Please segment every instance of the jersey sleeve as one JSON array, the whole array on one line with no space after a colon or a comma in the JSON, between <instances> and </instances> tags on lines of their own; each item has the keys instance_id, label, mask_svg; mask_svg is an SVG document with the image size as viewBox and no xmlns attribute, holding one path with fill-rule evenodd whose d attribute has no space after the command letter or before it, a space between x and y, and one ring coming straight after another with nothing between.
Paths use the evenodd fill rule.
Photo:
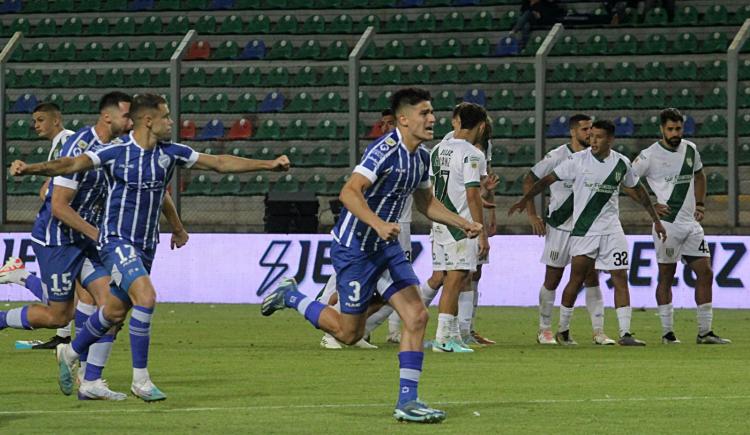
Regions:
<instances>
[{"instance_id":1,"label":"jersey sleeve","mask_svg":"<svg viewBox=\"0 0 750 435\"><path fill-rule=\"evenodd\" d=\"M93 161L94 168L98 168L116 159L122 149L122 145L111 145L101 148L96 151L86 151L85 154Z\"/></svg>"},{"instance_id":2,"label":"jersey sleeve","mask_svg":"<svg viewBox=\"0 0 750 435\"><path fill-rule=\"evenodd\" d=\"M431 180L430 178L432 169L430 163L430 152L425 149L420 148L420 156L422 160L422 172L420 176L420 180L417 189L427 189L431 188Z\"/></svg>"},{"instance_id":3,"label":"jersey sleeve","mask_svg":"<svg viewBox=\"0 0 750 435\"><path fill-rule=\"evenodd\" d=\"M622 184L626 187L631 188L636 187L639 181L639 175L635 172L632 164L626 159L624 159L626 164L626 172L623 178Z\"/></svg>"},{"instance_id":4,"label":"jersey sleeve","mask_svg":"<svg viewBox=\"0 0 750 435\"><path fill-rule=\"evenodd\" d=\"M465 187L480 187L480 178L483 171L486 176L486 162L480 152L469 152L463 157L462 169Z\"/></svg>"},{"instance_id":5,"label":"jersey sleeve","mask_svg":"<svg viewBox=\"0 0 750 435\"><path fill-rule=\"evenodd\" d=\"M702 160L700 156L700 154L696 146L694 157L694 163L693 172L695 173L699 172L703 169L703 165Z\"/></svg>"},{"instance_id":6,"label":"jersey sleeve","mask_svg":"<svg viewBox=\"0 0 750 435\"><path fill-rule=\"evenodd\" d=\"M84 148L88 146L84 140L83 143L80 135L71 135L66 138L63 143L58 158L67 157L75 158L82 154ZM55 176L52 180L52 184L55 185L77 190L83 175L82 173L75 173L73 174L61 175ZM81 141L84 146L77 146Z\"/></svg>"},{"instance_id":7,"label":"jersey sleeve","mask_svg":"<svg viewBox=\"0 0 750 435\"><path fill-rule=\"evenodd\" d=\"M574 181L578 173L578 165L576 160L571 156L563 162L558 165L554 167L552 171L559 180Z\"/></svg>"},{"instance_id":8,"label":"jersey sleeve","mask_svg":"<svg viewBox=\"0 0 750 435\"><path fill-rule=\"evenodd\" d=\"M633 160L632 165L632 169L637 177L648 177L650 159L648 153L644 150Z\"/></svg>"},{"instance_id":9,"label":"jersey sleeve","mask_svg":"<svg viewBox=\"0 0 750 435\"><path fill-rule=\"evenodd\" d=\"M384 164L392 154L392 150L395 148L383 142L372 145L365 153L360 163L355 167L353 172L365 176L373 184L382 175L382 171L388 166Z\"/></svg>"},{"instance_id":10,"label":"jersey sleeve","mask_svg":"<svg viewBox=\"0 0 750 435\"><path fill-rule=\"evenodd\" d=\"M195 164L199 157L199 153L195 151L190 147L186 145L174 143L172 146L168 147L169 153L175 157L177 165L182 167L189 168Z\"/></svg>"},{"instance_id":11,"label":"jersey sleeve","mask_svg":"<svg viewBox=\"0 0 750 435\"><path fill-rule=\"evenodd\" d=\"M545 157L535 164L531 169L532 174L536 179L540 179L551 173L555 169L558 159L556 159L554 153L554 149L545 155Z\"/></svg>"}]
</instances>

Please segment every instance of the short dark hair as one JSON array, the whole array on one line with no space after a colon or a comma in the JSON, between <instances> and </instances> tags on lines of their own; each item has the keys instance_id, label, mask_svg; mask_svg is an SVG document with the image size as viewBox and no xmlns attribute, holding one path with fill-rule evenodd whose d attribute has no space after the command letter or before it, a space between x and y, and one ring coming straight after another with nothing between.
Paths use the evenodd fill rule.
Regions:
<instances>
[{"instance_id":1,"label":"short dark hair","mask_svg":"<svg viewBox=\"0 0 750 435\"><path fill-rule=\"evenodd\" d=\"M32 113L42 112L49 113L60 113L61 111L60 107L56 103L50 102L42 102L34 108Z\"/></svg>"},{"instance_id":2,"label":"short dark hair","mask_svg":"<svg viewBox=\"0 0 750 435\"><path fill-rule=\"evenodd\" d=\"M674 108L666 108L660 112L660 123L663 127L668 121L679 122L683 122L684 118L682 114L678 109Z\"/></svg>"},{"instance_id":3,"label":"short dark hair","mask_svg":"<svg viewBox=\"0 0 750 435\"><path fill-rule=\"evenodd\" d=\"M388 108L387 108L381 111L381 117L392 116L394 116L394 113L392 109Z\"/></svg>"},{"instance_id":4,"label":"short dark hair","mask_svg":"<svg viewBox=\"0 0 750 435\"><path fill-rule=\"evenodd\" d=\"M160 104L167 104L166 99L159 95L146 93L147 94L142 94L136 95L132 102L130 110L130 116L134 123L140 112L146 110L158 110Z\"/></svg>"},{"instance_id":5,"label":"short dark hair","mask_svg":"<svg viewBox=\"0 0 750 435\"><path fill-rule=\"evenodd\" d=\"M591 116L584 114L579 114L581 113L574 115L570 118L568 123L569 129L573 129L578 127L579 123L583 121L590 121L592 120Z\"/></svg>"},{"instance_id":6,"label":"short dark hair","mask_svg":"<svg viewBox=\"0 0 750 435\"><path fill-rule=\"evenodd\" d=\"M452 118L455 118L460 115L459 114L462 108L468 104L470 104L466 102L462 102L454 106L452 116Z\"/></svg>"},{"instance_id":7,"label":"short dark hair","mask_svg":"<svg viewBox=\"0 0 750 435\"><path fill-rule=\"evenodd\" d=\"M489 146L490 141L492 137L492 120L488 115L485 120L485 128L483 133L479 140L481 145L484 149L486 153Z\"/></svg>"},{"instance_id":8,"label":"short dark hair","mask_svg":"<svg viewBox=\"0 0 750 435\"><path fill-rule=\"evenodd\" d=\"M593 128L604 130L606 131L609 137L613 137L615 133L615 126L613 122L609 120L604 119L600 119L593 122L592 127Z\"/></svg>"},{"instance_id":9,"label":"short dark hair","mask_svg":"<svg viewBox=\"0 0 750 435\"><path fill-rule=\"evenodd\" d=\"M428 90L421 88L411 87L409 88L403 88L394 93L391 97L391 111L395 114L397 114L402 106L407 105L413 106L425 101L431 101L432 99Z\"/></svg>"},{"instance_id":10,"label":"short dark hair","mask_svg":"<svg viewBox=\"0 0 750 435\"><path fill-rule=\"evenodd\" d=\"M114 91L106 94L102 96L99 102L99 110L100 112L107 108L112 107L118 107L119 103L123 102L132 103L132 97L125 93L118 91Z\"/></svg>"},{"instance_id":11,"label":"short dark hair","mask_svg":"<svg viewBox=\"0 0 750 435\"><path fill-rule=\"evenodd\" d=\"M483 122L487 122L487 113L483 106L472 103L465 103L460 107L458 115L461 123L461 129L471 129Z\"/></svg>"}]
</instances>

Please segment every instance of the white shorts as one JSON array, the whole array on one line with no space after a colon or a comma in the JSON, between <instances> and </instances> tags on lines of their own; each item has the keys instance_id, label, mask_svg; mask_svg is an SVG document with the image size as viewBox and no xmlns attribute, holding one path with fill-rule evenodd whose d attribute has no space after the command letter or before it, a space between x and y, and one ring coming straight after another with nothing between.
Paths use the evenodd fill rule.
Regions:
<instances>
[{"instance_id":1,"label":"white shorts","mask_svg":"<svg viewBox=\"0 0 750 435\"><path fill-rule=\"evenodd\" d=\"M399 243L403 250L406 255L407 260L412 263L412 255L411 236L410 227L411 229L410 221L406 223L400 223Z\"/></svg>"},{"instance_id":2,"label":"white shorts","mask_svg":"<svg viewBox=\"0 0 750 435\"><path fill-rule=\"evenodd\" d=\"M682 225L666 222L662 222L667 234L667 239L664 243L659 239L652 227L652 234L654 241L658 263L667 264L673 264L685 256L694 257L710 257L710 251L704 239L704 231L700 224L696 222L694 225Z\"/></svg>"},{"instance_id":3,"label":"white shorts","mask_svg":"<svg viewBox=\"0 0 750 435\"><path fill-rule=\"evenodd\" d=\"M433 240L432 246L433 262L433 271L467 270L472 272L476 271L476 267L478 262L478 244L476 239L466 238L455 242L443 245L438 243Z\"/></svg>"},{"instance_id":4,"label":"white shorts","mask_svg":"<svg viewBox=\"0 0 750 435\"><path fill-rule=\"evenodd\" d=\"M627 240L623 232L604 235L576 236L570 236L569 251L571 257L583 255L596 260L595 268L602 271L628 269L629 268L628 253L628 245Z\"/></svg>"},{"instance_id":5,"label":"white shorts","mask_svg":"<svg viewBox=\"0 0 750 435\"><path fill-rule=\"evenodd\" d=\"M569 264L571 259L570 250L570 232L558 229L546 224L546 233L544 250L540 262L548 266L556 268L564 268Z\"/></svg>"}]
</instances>

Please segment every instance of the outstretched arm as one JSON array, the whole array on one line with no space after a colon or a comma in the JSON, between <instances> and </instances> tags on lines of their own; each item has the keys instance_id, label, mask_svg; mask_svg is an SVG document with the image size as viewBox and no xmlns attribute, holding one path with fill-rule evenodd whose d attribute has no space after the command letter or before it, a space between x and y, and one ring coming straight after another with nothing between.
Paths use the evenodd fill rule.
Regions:
<instances>
[{"instance_id":1,"label":"outstretched arm","mask_svg":"<svg viewBox=\"0 0 750 435\"><path fill-rule=\"evenodd\" d=\"M539 180L524 194L522 198L509 209L508 214L509 216L516 212L520 212L527 207L527 203L531 201L536 195L542 192L550 185L559 180L557 176L553 172Z\"/></svg>"},{"instance_id":2,"label":"outstretched arm","mask_svg":"<svg viewBox=\"0 0 750 435\"><path fill-rule=\"evenodd\" d=\"M17 160L12 163L10 170L11 175L15 176L28 175L43 175L52 176L72 174L85 171L95 167L91 158L84 153L76 157L63 157L55 160L33 164L27 164L21 160Z\"/></svg>"},{"instance_id":3,"label":"outstretched arm","mask_svg":"<svg viewBox=\"0 0 750 435\"><path fill-rule=\"evenodd\" d=\"M648 193L642 183L638 182L638 184L632 188L623 187L628 195L645 208L654 223L654 229L660 239L665 240L667 236L664 228L660 221L660 218L652 203Z\"/></svg>"},{"instance_id":4,"label":"outstretched arm","mask_svg":"<svg viewBox=\"0 0 750 435\"><path fill-rule=\"evenodd\" d=\"M470 222L457 214L447 209L441 202L436 199L430 188L426 189L417 189L414 194L415 205L419 211L432 221L459 228L461 229L471 238L478 236L482 231L482 225L478 223Z\"/></svg>"},{"instance_id":5,"label":"outstretched arm","mask_svg":"<svg viewBox=\"0 0 750 435\"><path fill-rule=\"evenodd\" d=\"M217 155L199 154L198 160L190 169L197 169L210 170L221 173L237 173L261 171L287 171L290 166L290 162L287 156L283 155L274 160L258 160L239 157L231 155Z\"/></svg>"}]
</instances>

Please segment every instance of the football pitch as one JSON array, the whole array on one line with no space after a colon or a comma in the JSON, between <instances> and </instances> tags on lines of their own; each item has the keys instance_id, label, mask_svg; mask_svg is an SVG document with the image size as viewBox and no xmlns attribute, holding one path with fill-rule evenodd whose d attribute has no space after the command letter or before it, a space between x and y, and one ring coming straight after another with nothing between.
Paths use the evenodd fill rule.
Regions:
<instances>
[{"instance_id":1,"label":"football pitch","mask_svg":"<svg viewBox=\"0 0 750 435\"><path fill-rule=\"evenodd\" d=\"M391 416L398 390L397 345L384 344L387 327L377 330L372 340L380 350L323 350L318 345L322 334L308 325L297 313L287 309L267 319L260 316L258 305L216 305L160 304L155 314L149 368L155 383L169 396L165 402L147 404L130 395L125 402L84 402L62 395L57 388L54 354L50 351L13 350L15 339L47 339L52 331L1 330L0 433L244 433L723 433L747 433L746 413L750 403L748 372L750 341L746 332L750 311L715 310L716 333L734 340L730 346L695 345L695 311L675 310L675 329L683 344L676 346L661 345L659 320L654 310L633 310L633 331L649 344L644 348L598 347L590 343L590 323L585 307L576 308L571 333L580 344L576 347L541 347L535 343L537 309L480 307L476 328L499 344L477 350L474 354L426 354L419 396L429 404L448 412L447 420L438 426L397 423ZM131 375L128 337L125 329L117 340L105 376L113 390L129 392ZM617 336L615 311L607 309L606 332L612 337ZM432 308L428 336L433 336L437 315Z\"/></svg>"}]
</instances>

